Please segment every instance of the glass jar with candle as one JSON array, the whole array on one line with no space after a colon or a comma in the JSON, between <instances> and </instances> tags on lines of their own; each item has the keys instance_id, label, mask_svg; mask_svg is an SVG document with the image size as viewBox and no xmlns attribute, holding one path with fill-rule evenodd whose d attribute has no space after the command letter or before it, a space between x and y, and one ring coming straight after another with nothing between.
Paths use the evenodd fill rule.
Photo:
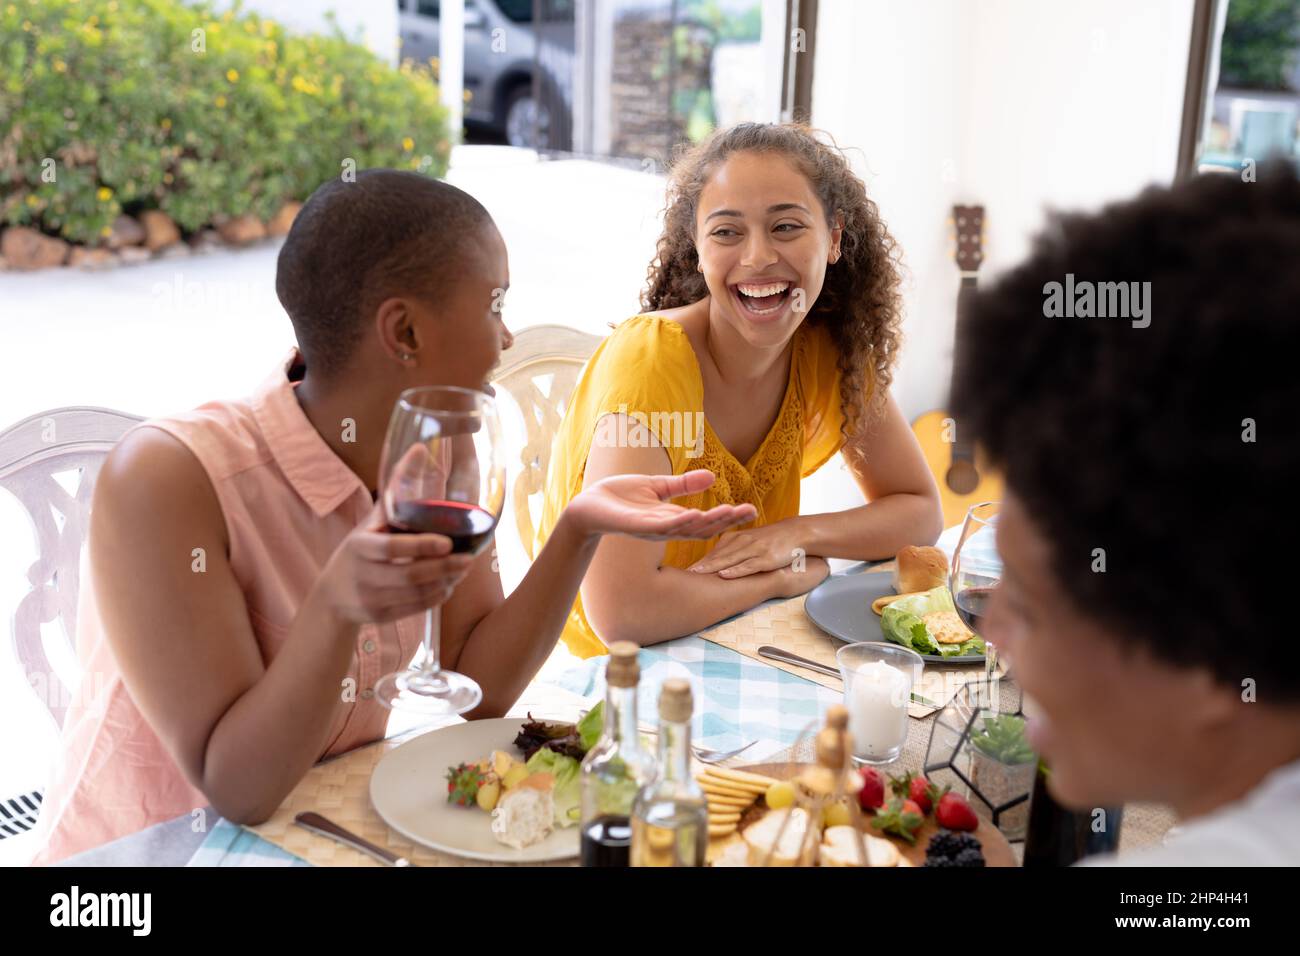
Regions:
<instances>
[{"instance_id":1,"label":"glass jar with candle","mask_svg":"<svg viewBox=\"0 0 1300 956\"><path fill-rule=\"evenodd\" d=\"M853 743L854 763L879 765L891 763L900 756L908 734L908 709L913 688L920 685L924 663L922 658L912 650L893 643L867 642L844 645L836 654L844 685L845 704L849 715L849 730Z\"/></svg>"}]
</instances>

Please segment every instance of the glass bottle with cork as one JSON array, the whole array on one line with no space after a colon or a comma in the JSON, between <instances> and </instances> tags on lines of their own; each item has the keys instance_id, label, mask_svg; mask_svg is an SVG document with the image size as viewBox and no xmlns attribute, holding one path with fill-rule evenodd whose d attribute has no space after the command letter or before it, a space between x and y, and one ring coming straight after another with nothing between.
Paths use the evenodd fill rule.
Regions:
<instances>
[{"instance_id":1,"label":"glass bottle with cork","mask_svg":"<svg viewBox=\"0 0 1300 956\"><path fill-rule=\"evenodd\" d=\"M654 758L641 746L637 715L637 687L640 675L638 660L639 645L621 640L610 645L606 676L606 694L601 737L582 762L580 774L581 806L581 861L583 866L629 866L630 860L632 806L638 792L654 775Z\"/></svg>"},{"instance_id":2,"label":"glass bottle with cork","mask_svg":"<svg viewBox=\"0 0 1300 956\"><path fill-rule=\"evenodd\" d=\"M671 678L663 682L658 705L660 722L656 774L638 794L633 807L631 865L639 867L664 866L705 866L708 839L707 805L703 791L690 773L690 725L693 709L691 684L683 678Z\"/></svg>"}]
</instances>

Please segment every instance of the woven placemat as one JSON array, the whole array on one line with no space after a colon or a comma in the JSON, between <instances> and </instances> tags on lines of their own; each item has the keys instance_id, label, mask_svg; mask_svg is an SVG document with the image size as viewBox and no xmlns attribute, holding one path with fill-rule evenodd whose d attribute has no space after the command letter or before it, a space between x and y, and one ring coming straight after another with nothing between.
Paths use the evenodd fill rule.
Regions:
<instances>
[{"instance_id":1,"label":"woven placemat","mask_svg":"<svg viewBox=\"0 0 1300 956\"><path fill-rule=\"evenodd\" d=\"M699 637L735 651L745 656L838 691L844 688L840 679L808 669L772 660L758 655L758 647L772 645L833 668L837 668L835 653L842 644L813 624L804 611L805 596L799 596L785 601L763 605L700 633ZM983 678L984 665L933 665L926 663L921 686L913 690L942 706L956 694L967 680ZM934 710L914 703L909 706L909 715L919 719L932 714ZM885 569L862 573L887 573Z\"/></svg>"},{"instance_id":2,"label":"woven placemat","mask_svg":"<svg viewBox=\"0 0 1300 956\"><path fill-rule=\"evenodd\" d=\"M292 823L298 812L315 811L369 841L402 856L419 866L463 867L468 866L512 866L520 864L482 862L440 852L411 841L389 828L370 803L369 781L376 765L389 751L432 728L423 726L334 757L313 767L269 820L249 829L263 839L317 866L384 866L373 858ZM576 720L581 698L553 686L532 684L508 715L522 717L529 711L540 718L570 721ZM569 866L577 864L576 859L528 865L536 866Z\"/></svg>"}]
</instances>

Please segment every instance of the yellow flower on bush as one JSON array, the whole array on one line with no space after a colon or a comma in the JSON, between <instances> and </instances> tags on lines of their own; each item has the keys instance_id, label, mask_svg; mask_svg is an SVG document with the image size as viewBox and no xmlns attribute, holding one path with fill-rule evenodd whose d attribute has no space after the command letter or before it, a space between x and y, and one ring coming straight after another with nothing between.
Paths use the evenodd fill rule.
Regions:
<instances>
[{"instance_id":1,"label":"yellow flower on bush","mask_svg":"<svg viewBox=\"0 0 1300 956\"><path fill-rule=\"evenodd\" d=\"M67 69L67 65L62 59L55 58L51 64L56 73L64 73Z\"/></svg>"},{"instance_id":2,"label":"yellow flower on bush","mask_svg":"<svg viewBox=\"0 0 1300 956\"><path fill-rule=\"evenodd\" d=\"M101 228L100 233L101 237L105 238L109 238L112 234L112 230L110 226L105 226Z\"/></svg>"},{"instance_id":3,"label":"yellow flower on bush","mask_svg":"<svg viewBox=\"0 0 1300 956\"><path fill-rule=\"evenodd\" d=\"M402 141L403 150L408 152L412 151L414 147L414 143L413 139L409 137L405 137Z\"/></svg>"},{"instance_id":4,"label":"yellow flower on bush","mask_svg":"<svg viewBox=\"0 0 1300 956\"><path fill-rule=\"evenodd\" d=\"M26 203L29 207L34 208L39 205L39 200L34 194L29 194L26 198Z\"/></svg>"},{"instance_id":5,"label":"yellow flower on bush","mask_svg":"<svg viewBox=\"0 0 1300 956\"><path fill-rule=\"evenodd\" d=\"M171 130L172 125L172 121L168 118L162 118L160 121L160 127L165 131Z\"/></svg>"},{"instance_id":6,"label":"yellow flower on bush","mask_svg":"<svg viewBox=\"0 0 1300 956\"><path fill-rule=\"evenodd\" d=\"M112 198L113 192L110 188L102 186L97 191L97 199L101 202L107 202Z\"/></svg>"},{"instance_id":7,"label":"yellow flower on bush","mask_svg":"<svg viewBox=\"0 0 1300 956\"><path fill-rule=\"evenodd\" d=\"M238 82L239 78L239 74L237 70L233 68L229 68L226 73L226 77L229 82L233 84Z\"/></svg>"},{"instance_id":8,"label":"yellow flower on bush","mask_svg":"<svg viewBox=\"0 0 1300 956\"><path fill-rule=\"evenodd\" d=\"M227 104L226 98L222 95L218 95L215 99L215 105L219 108L224 108Z\"/></svg>"}]
</instances>

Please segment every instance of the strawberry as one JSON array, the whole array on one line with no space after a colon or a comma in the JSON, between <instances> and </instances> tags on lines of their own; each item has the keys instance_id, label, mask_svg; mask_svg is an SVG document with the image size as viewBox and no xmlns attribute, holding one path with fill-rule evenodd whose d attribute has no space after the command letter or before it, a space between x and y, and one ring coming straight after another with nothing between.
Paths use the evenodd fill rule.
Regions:
<instances>
[{"instance_id":1,"label":"strawberry","mask_svg":"<svg viewBox=\"0 0 1300 956\"><path fill-rule=\"evenodd\" d=\"M902 778L890 777L890 786L893 793L897 796L908 798L918 806L922 815L928 815L942 794L936 786L930 783L926 777L909 771Z\"/></svg>"},{"instance_id":2,"label":"strawberry","mask_svg":"<svg viewBox=\"0 0 1300 956\"><path fill-rule=\"evenodd\" d=\"M862 781L862 785L858 793L860 808L865 812L870 813L885 803L885 787L884 780L879 771L871 767L864 767L859 771Z\"/></svg>"},{"instance_id":3,"label":"strawberry","mask_svg":"<svg viewBox=\"0 0 1300 956\"><path fill-rule=\"evenodd\" d=\"M936 821L944 828L956 831L975 831L979 825L979 820L969 805L960 795L950 792L945 792L941 797L938 803L935 814Z\"/></svg>"},{"instance_id":4,"label":"strawberry","mask_svg":"<svg viewBox=\"0 0 1300 956\"><path fill-rule=\"evenodd\" d=\"M449 768L446 775L448 795L448 802L464 808L475 805L478 789L485 781L485 774L477 764L462 763L455 767Z\"/></svg>"},{"instance_id":5,"label":"strawberry","mask_svg":"<svg viewBox=\"0 0 1300 956\"><path fill-rule=\"evenodd\" d=\"M895 797L878 810L870 822L871 826L885 833L889 833L899 837L910 844L914 844L916 832L924 825L924 817L918 805L909 799Z\"/></svg>"}]
</instances>

